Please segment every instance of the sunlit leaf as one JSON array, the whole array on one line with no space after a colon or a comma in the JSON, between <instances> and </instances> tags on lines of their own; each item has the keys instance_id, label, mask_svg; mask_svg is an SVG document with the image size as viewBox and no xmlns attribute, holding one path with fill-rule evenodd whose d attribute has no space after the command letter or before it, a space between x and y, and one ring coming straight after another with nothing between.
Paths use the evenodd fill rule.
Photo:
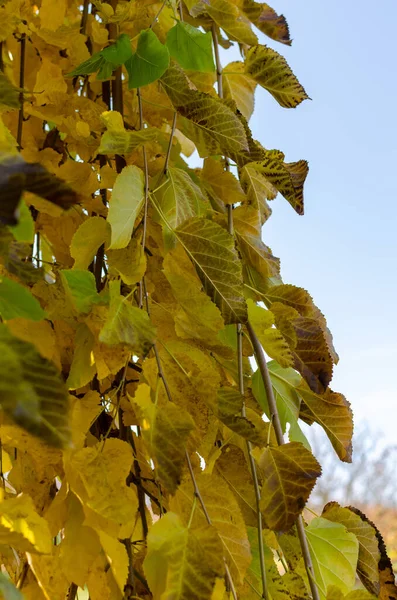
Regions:
<instances>
[{"instance_id":1,"label":"sunlit leaf","mask_svg":"<svg viewBox=\"0 0 397 600\"><path fill-rule=\"evenodd\" d=\"M211 72L215 70L215 66L213 58L212 41L212 37L210 32L204 33L186 22L178 21L175 26L168 31L166 41L166 45L171 55L184 69L202 72Z\"/></svg>"},{"instance_id":2,"label":"sunlit leaf","mask_svg":"<svg viewBox=\"0 0 397 600\"><path fill-rule=\"evenodd\" d=\"M281 367L287 368L293 366L293 356L286 341L282 335L274 326L274 315L269 311L255 304L252 300L247 300L248 310L248 318L256 333L265 351L268 355L279 363Z\"/></svg>"},{"instance_id":3,"label":"sunlit leaf","mask_svg":"<svg viewBox=\"0 0 397 600\"><path fill-rule=\"evenodd\" d=\"M224 30L230 39L231 39L250 46L257 44L257 37L254 32L253 32L249 23L240 12L236 4L227 2L227 0L209 0L209 3L204 3L206 12L217 24L220 28Z\"/></svg>"},{"instance_id":4,"label":"sunlit leaf","mask_svg":"<svg viewBox=\"0 0 397 600\"><path fill-rule=\"evenodd\" d=\"M145 86L159 79L164 73L169 65L169 53L168 48L161 43L156 35L150 28L140 33L136 50L129 59L125 63L129 78L128 83L129 89Z\"/></svg>"},{"instance_id":5,"label":"sunlit leaf","mask_svg":"<svg viewBox=\"0 0 397 600\"><path fill-rule=\"evenodd\" d=\"M224 95L226 99L230 98L236 103L237 107L248 121L249 120L254 110L254 94L257 84L250 77L245 74L245 70L244 63L240 62L233 62L225 66L222 72L223 87Z\"/></svg>"},{"instance_id":6,"label":"sunlit leaf","mask_svg":"<svg viewBox=\"0 0 397 600\"><path fill-rule=\"evenodd\" d=\"M306 528L306 533L314 569L314 575L319 588L320 600L325 600L328 585L336 585L345 593L350 592L355 586L355 575L358 557L359 544L355 535L349 532L342 524L334 523L323 518L314 518Z\"/></svg>"},{"instance_id":7,"label":"sunlit leaf","mask_svg":"<svg viewBox=\"0 0 397 600\"><path fill-rule=\"evenodd\" d=\"M0 543L10 545L22 552L29 552L47 554L51 552L52 541L48 525L45 519L37 514L32 499L26 495L19 495L21 496L1 500L0 505Z\"/></svg>"},{"instance_id":8,"label":"sunlit leaf","mask_svg":"<svg viewBox=\"0 0 397 600\"><path fill-rule=\"evenodd\" d=\"M286 108L294 108L304 100L309 98L301 84L291 70L284 57L269 47L262 45L257 45L249 49L246 56L245 65L245 72L257 83L269 91L278 102L282 106Z\"/></svg>"},{"instance_id":9,"label":"sunlit leaf","mask_svg":"<svg viewBox=\"0 0 397 600\"><path fill-rule=\"evenodd\" d=\"M317 479L321 474L321 467L312 454L301 443L291 442L277 448L267 447L259 457L259 466L263 475L261 498L261 512L268 528L279 531L287 531L293 524L303 509L314 486Z\"/></svg>"},{"instance_id":10,"label":"sunlit leaf","mask_svg":"<svg viewBox=\"0 0 397 600\"><path fill-rule=\"evenodd\" d=\"M123 119L120 113L116 111L106 111L101 116L102 120L108 130L102 136L98 150L98 154L106 154L104 155L115 154L123 155L130 154L136 148L157 139L160 133L158 129L152 127L136 131L127 131L124 126Z\"/></svg>"},{"instance_id":11,"label":"sunlit leaf","mask_svg":"<svg viewBox=\"0 0 397 600\"><path fill-rule=\"evenodd\" d=\"M109 247L111 249L125 248L130 241L136 219L143 205L144 199L144 176L142 170L134 165L127 165L121 172L116 179L113 189L107 220L111 227L111 243Z\"/></svg>"},{"instance_id":12,"label":"sunlit leaf","mask_svg":"<svg viewBox=\"0 0 397 600\"><path fill-rule=\"evenodd\" d=\"M241 266L234 245L233 238L221 227L208 219L194 218L187 221L175 231L176 237L182 244L196 268L205 290L221 311L226 323L241 322L246 321L246 307L242 292L242 283Z\"/></svg>"},{"instance_id":13,"label":"sunlit leaf","mask_svg":"<svg viewBox=\"0 0 397 600\"><path fill-rule=\"evenodd\" d=\"M226 171L222 163L211 158L207 158L204 162L202 173L202 180L207 191L226 205L239 203L245 201L245 196L238 180L231 172Z\"/></svg>"}]
</instances>

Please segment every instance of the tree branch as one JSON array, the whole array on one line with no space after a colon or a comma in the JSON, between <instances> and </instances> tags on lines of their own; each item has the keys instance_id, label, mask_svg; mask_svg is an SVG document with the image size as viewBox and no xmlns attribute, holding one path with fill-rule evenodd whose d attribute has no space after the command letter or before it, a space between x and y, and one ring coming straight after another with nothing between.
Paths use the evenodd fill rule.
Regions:
<instances>
[{"instance_id":1,"label":"tree branch","mask_svg":"<svg viewBox=\"0 0 397 600\"><path fill-rule=\"evenodd\" d=\"M24 32L20 39L20 61L19 82L19 86L21 90L23 90L24 87L25 67L26 41L26 36ZM21 150L22 148L21 141L22 143L22 132L24 115L23 104L24 99L23 96L23 92L21 91L19 97L20 105L18 119L17 137L16 140L18 145L18 149Z\"/></svg>"},{"instance_id":2,"label":"tree branch","mask_svg":"<svg viewBox=\"0 0 397 600\"><path fill-rule=\"evenodd\" d=\"M280 446L285 443L279 416L269 372L264 352L262 347L251 324L248 321L247 328L254 350L256 359L262 378L269 406L271 420L274 427L277 441ZM302 516L300 515L297 520L297 530L307 573L312 594L314 600L320 600L319 592L315 582L313 565L307 540Z\"/></svg>"}]
</instances>

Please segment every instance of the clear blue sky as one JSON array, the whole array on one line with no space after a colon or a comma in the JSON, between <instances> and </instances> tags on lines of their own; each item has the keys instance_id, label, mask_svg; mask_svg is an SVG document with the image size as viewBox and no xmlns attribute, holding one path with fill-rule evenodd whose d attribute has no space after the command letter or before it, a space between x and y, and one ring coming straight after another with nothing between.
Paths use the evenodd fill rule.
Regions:
<instances>
[{"instance_id":1,"label":"clear blue sky","mask_svg":"<svg viewBox=\"0 0 397 600\"><path fill-rule=\"evenodd\" d=\"M265 147L281 149L289 162L304 158L309 161L310 171L305 190L305 216L299 217L281 197L272 203L273 215L263 229L263 239L281 259L283 281L307 288L327 318L340 359L331 386L337 391L344 393L352 405L356 421L365 419L382 432L385 442L396 443L397 391L397 184L397 55L395 46L397 14L397 0L384 0L375 9L373 2L337 0L331 3L314 0L274 0L269 3L288 20L293 43L290 48L261 37L261 43L266 43L284 55L313 101L306 101L295 109L282 109L266 91L258 88L255 111L250 123L254 135ZM239 59L238 50L222 52L223 63Z\"/></svg>"}]
</instances>

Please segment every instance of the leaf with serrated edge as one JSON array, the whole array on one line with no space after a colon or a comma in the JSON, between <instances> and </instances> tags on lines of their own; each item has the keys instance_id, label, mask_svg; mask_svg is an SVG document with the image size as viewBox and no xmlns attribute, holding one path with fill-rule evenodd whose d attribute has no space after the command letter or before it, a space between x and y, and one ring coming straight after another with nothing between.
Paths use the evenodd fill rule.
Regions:
<instances>
[{"instance_id":1,"label":"leaf with serrated edge","mask_svg":"<svg viewBox=\"0 0 397 600\"><path fill-rule=\"evenodd\" d=\"M237 115L225 102L218 98L193 89L183 72L177 66L172 66L165 73L160 80L173 105L180 115L192 121L201 131L203 136L219 145L225 154L231 155L248 150L248 142L244 128Z\"/></svg>"},{"instance_id":2,"label":"leaf with serrated edge","mask_svg":"<svg viewBox=\"0 0 397 600\"><path fill-rule=\"evenodd\" d=\"M269 91L278 102L282 106L286 108L294 108L309 97L288 65L284 57L269 47L262 45L257 45L248 50L245 61L245 72L254 79L254 81Z\"/></svg>"},{"instance_id":3,"label":"leaf with serrated edge","mask_svg":"<svg viewBox=\"0 0 397 600\"><path fill-rule=\"evenodd\" d=\"M329 521L320 517L315 517L306 528L306 534L314 569L314 576L318 586L321 600L326 600L326 593L329 585L336 585L346 594L354 588L359 546L358 540L354 534L347 531L343 525Z\"/></svg>"},{"instance_id":4,"label":"leaf with serrated edge","mask_svg":"<svg viewBox=\"0 0 397 600\"><path fill-rule=\"evenodd\" d=\"M261 511L267 527L276 531L287 531L293 524L303 509L314 486L317 478L321 475L321 467L313 455L301 443L291 442L277 448L267 447L259 457L258 462L263 477L261 497Z\"/></svg>"},{"instance_id":5,"label":"leaf with serrated edge","mask_svg":"<svg viewBox=\"0 0 397 600\"><path fill-rule=\"evenodd\" d=\"M253 0L242 0L242 10L252 23L263 33L274 40L287 45L291 45L292 41L290 38L288 25L284 15L278 15L272 7L265 3L258 3Z\"/></svg>"},{"instance_id":6,"label":"leaf with serrated edge","mask_svg":"<svg viewBox=\"0 0 397 600\"><path fill-rule=\"evenodd\" d=\"M342 507L336 502L330 502L324 508L321 516L333 522L341 523L346 529L357 537L359 544L359 550L357 568L357 573L361 581L368 591L377 596L379 594L380 588L378 565L380 558L380 554L378 546L378 541L376 537L376 530L368 521L363 519L360 515L354 512L348 507Z\"/></svg>"},{"instance_id":7,"label":"leaf with serrated edge","mask_svg":"<svg viewBox=\"0 0 397 600\"><path fill-rule=\"evenodd\" d=\"M351 462L352 458L352 445L353 423L352 412L349 403L342 394L333 391L328 388L323 394L315 394L303 381L295 390L304 403L301 407L300 417L311 422L315 421L323 428L331 442L338 456L344 462Z\"/></svg>"},{"instance_id":8,"label":"leaf with serrated edge","mask_svg":"<svg viewBox=\"0 0 397 600\"><path fill-rule=\"evenodd\" d=\"M257 44L257 37L251 28L250 24L240 12L238 8L234 3L230 3L225 0L210 0L204 4L206 12L217 25L225 31L229 38L244 44L251 46Z\"/></svg>"},{"instance_id":9,"label":"leaf with serrated edge","mask_svg":"<svg viewBox=\"0 0 397 600\"><path fill-rule=\"evenodd\" d=\"M144 176L142 170L133 165L127 165L121 172L116 179L113 189L107 220L111 227L111 240L110 249L116 249L125 248L130 241L136 219L143 205L144 199Z\"/></svg>"},{"instance_id":10,"label":"leaf with serrated edge","mask_svg":"<svg viewBox=\"0 0 397 600\"><path fill-rule=\"evenodd\" d=\"M226 324L242 322L246 321L246 307L242 292L242 276L241 265L234 244L233 238L221 227L208 219L194 217L175 230L175 235L182 244L196 268L205 290L221 311Z\"/></svg>"}]
</instances>

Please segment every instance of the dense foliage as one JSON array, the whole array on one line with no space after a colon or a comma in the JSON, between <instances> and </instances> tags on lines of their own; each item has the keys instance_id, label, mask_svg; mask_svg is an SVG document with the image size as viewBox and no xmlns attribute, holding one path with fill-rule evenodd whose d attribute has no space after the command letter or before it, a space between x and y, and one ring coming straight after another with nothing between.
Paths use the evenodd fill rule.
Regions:
<instances>
[{"instance_id":1,"label":"dense foliage","mask_svg":"<svg viewBox=\"0 0 397 600\"><path fill-rule=\"evenodd\" d=\"M141 0L102 2L98 0L1 0L0 5L0 269L1 423L0 596L31 600L151 598L159 600L284 599L397 599L392 569L379 531L359 510L330 503L307 525L301 515L321 470L300 427L300 421L320 424L341 461L351 461L352 413L346 398L329 388L337 357L325 319L306 290L282 282L279 261L261 239L261 227L272 213L268 202L280 194L298 214L303 214L303 186L308 170L307 161L287 162L282 151L267 149L252 138L248 123L253 110L256 85L262 86L285 108L295 108L308 96L281 54L258 41L258 35L290 46L288 23L269 6L250 0ZM238 42L242 59L221 67L218 47L226 48ZM203 168L191 169L188 158L197 148Z\"/></svg>"}]
</instances>

